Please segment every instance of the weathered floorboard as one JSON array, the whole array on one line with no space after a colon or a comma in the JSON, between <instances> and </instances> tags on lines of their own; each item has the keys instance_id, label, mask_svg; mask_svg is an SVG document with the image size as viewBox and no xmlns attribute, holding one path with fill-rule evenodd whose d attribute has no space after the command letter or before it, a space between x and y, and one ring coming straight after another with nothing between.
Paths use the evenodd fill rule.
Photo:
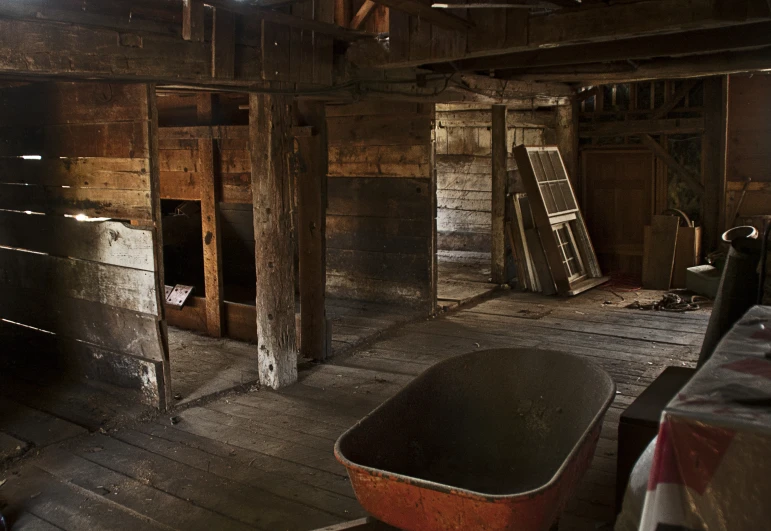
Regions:
<instances>
[{"instance_id":1,"label":"weathered floorboard","mask_svg":"<svg viewBox=\"0 0 771 531\"><path fill-rule=\"evenodd\" d=\"M196 515L211 525L253 526L259 529L312 529L365 516L355 500L343 467L335 461L331 450L336 437L430 366L452 356L486 348L516 347L565 350L602 365L617 383L618 393L606 416L592 465L561 520L560 530L594 530L612 523L615 486L616 436L620 414L667 365L694 366L702 334L708 322L708 311L685 314L648 313L622 308L632 300L649 301L661 296L659 292L623 293L626 300L606 305L612 294L595 289L569 301L532 294L508 292L470 308L436 319L411 322L364 347L334 358L331 362L300 371L298 383L276 392L263 390L228 396L177 413L178 423L170 425L162 417L105 435L81 437L65 442L65 450L44 450L40 461L27 463L35 473L15 478L3 487L13 503L40 490L41 494L26 503L18 503L22 518L42 518L67 529L75 522L105 522L117 510L119 528L125 518L140 518L145 528L197 529ZM330 301L342 329L372 326L399 316L388 307L364 313L361 308ZM80 493L95 502L82 507L80 498L66 519L61 511L63 494ZM55 490L41 488L41 468L52 473Z\"/></svg>"}]
</instances>

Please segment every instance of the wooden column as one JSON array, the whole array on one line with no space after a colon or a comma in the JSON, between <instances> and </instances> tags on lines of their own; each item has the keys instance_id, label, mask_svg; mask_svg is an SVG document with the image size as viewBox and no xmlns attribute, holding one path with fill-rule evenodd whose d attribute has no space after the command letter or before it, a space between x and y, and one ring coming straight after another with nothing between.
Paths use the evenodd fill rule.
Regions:
<instances>
[{"instance_id":1,"label":"wooden column","mask_svg":"<svg viewBox=\"0 0 771 531\"><path fill-rule=\"evenodd\" d=\"M223 333L223 288L221 243L218 202L218 178L215 167L215 153L214 140L210 138L197 139L198 171L201 178L200 184L204 277L206 296L206 313L207 333L214 337L221 337ZM197 100L198 124L207 125L212 124L213 103L211 94L198 94Z\"/></svg>"},{"instance_id":2,"label":"wooden column","mask_svg":"<svg viewBox=\"0 0 771 531\"><path fill-rule=\"evenodd\" d=\"M328 325L325 309L326 271L326 216L327 194L327 141L324 103L300 101L298 105L298 119L303 126L295 129L293 168L297 188L298 208L299 278L301 319L300 350L303 357L323 361L328 355Z\"/></svg>"},{"instance_id":3,"label":"wooden column","mask_svg":"<svg viewBox=\"0 0 771 531\"><path fill-rule=\"evenodd\" d=\"M507 131L506 116L507 110L505 105L492 105L492 199L491 260L492 282L496 284L502 284L507 281L505 273L505 224L507 177L507 147L506 143Z\"/></svg>"},{"instance_id":4,"label":"wooden column","mask_svg":"<svg viewBox=\"0 0 771 531\"><path fill-rule=\"evenodd\" d=\"M249 124L256 258L256 314L258 345L258 366L261 385L276 389L297 381L297 355L295 318L293 248L291 229L292 192L286 165L287 112L288 98L250 93Z\"/></svg>"},{"instance_id":5,"label":"wooden column","mask_svg":"<svg viewBox=\"0 0 771 531\"><path fill-rule=\"evenodd\" d=\"M570 105L560 106L556 107L556 141L564 162L569 177L574 190L580 190L578 179L578 136L577 125L578 121L577 117L578 103L573 100Z\"/></svg>"},{"instance_id":6,"label":"wooden column","mask_svg":"<svg viewBox=\"0 0 771 531\"><path fill-rule=\"evenodd\" d=\"M156 86L148 83L147 87L149 156L150 166L150 198L153 223L153 254L155 270L155 278L156 302L158 309L157 334L163 359L163 382L158 382L159 409L164 412L171 407L173 398L168 338L168 331L165 312L165 300L162 217L160 186L160 169L158 123L158 115L156 93Z\"/></svg>"},{"instance_id":7,"label":"wooden column","mask_svg":"<svg viewBox=\"0 0 771 531\"><path fill-rule=\"evenodd\" d=\"M726 229L725 210L726 178L726 150L729 76L719 76L704 79L705 131L702 144L702 162L704 185L704 193L702 197L703 229L703 243L702 248L705 254L717 249L720 241L721 233Z\"/></svg>"}]
</instances>

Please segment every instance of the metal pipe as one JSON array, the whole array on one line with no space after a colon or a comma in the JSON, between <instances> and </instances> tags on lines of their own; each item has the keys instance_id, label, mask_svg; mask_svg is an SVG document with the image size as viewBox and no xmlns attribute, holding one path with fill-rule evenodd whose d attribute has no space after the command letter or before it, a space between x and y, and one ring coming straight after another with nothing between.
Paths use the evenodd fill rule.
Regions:
<instances>
[{"instance_id":1,"label":"metal pipe","mask_svg":"<svg viewBox=\"0 0 771 531\"><path fill-rule=\"evenodd\" d=\"M720 340L729 329L756 303L758 288L758 265L760 261L761 242L758 238L758 231L749 225L731 229L723 234L722 239L730 245L713 309L703 343L697 367L701 367L711 356Z\"/></svg>"}]
</instances>

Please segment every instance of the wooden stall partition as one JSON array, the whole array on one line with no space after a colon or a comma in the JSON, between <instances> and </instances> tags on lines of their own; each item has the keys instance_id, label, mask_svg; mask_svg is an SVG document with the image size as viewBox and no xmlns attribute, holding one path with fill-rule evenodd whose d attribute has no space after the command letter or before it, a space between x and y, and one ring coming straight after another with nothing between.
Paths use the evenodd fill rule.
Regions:
<instances>
[{"instance_id":1,"label":"wooden stall partition","mask_svg":"<svg viewBox=\"0 0 771 531\"><path fill-rule=\"evenodd\" d=\"M202 332L215 336L225 335L237 339L256 340L256 323L253 330L245 330L243 321L234 318L241 314L228 309L228 304L253 303L255 297L254 234L252 208L251 165L248 147L248 125L189 125L159 128L159 149L161 198L165 200L198 201L201 205L201 245L206 283L206 296L197 296L181 309L168 308L168 320L171 325ZM181 110L176 113L176 118L186 120ZM167 104L166 114L174 107ZM220 240L215 247L215 233Z\"/></svg>"},{"instance_id":2,"label":"wooden stall partition","mask_svg":"<svg viewBox=\"0 0 771 531\"><path fill-rule=\"evenodd\" d=\"M771 216L771 76L766 74L732 75L728 83L727 170L725 188L726 196L723 228L727 229L740 224L752 224L762 230L764 222Z\"/></svg>"},{"instance_id":3,"label":"wooden stall partition","mask_svg":"<svg viewBox=\"0 0 771 531\"><path fill-rule=\"evenodd\" d=\"M0 319L16 327L24 342L38 345L37 351L4 349L4 356L27 362L37 371L48 363L78 378L101 381L139 392L145 402L164 409L169 399L168 352L163 330L158 255L159 236L155 225L158 203L153 184L156 166L152 164L152 136L153 88L143 84L67 83L39 83L0 90L0 299Z\"/></svg>"},{"instance_id":4,"label":"wooden stall partition","mask_svg":"<svg viewBox=\"0 0 771 531\"><path fill-rule=\"evenodd\" d=\"M432 311L435 303L435 272L433 267L435 202L435 182L432 164L432 149L433 105L397 102L327 106L329 162L327 226L327 293L335 297L403 304Z\"/></svg>"}]
</instances>

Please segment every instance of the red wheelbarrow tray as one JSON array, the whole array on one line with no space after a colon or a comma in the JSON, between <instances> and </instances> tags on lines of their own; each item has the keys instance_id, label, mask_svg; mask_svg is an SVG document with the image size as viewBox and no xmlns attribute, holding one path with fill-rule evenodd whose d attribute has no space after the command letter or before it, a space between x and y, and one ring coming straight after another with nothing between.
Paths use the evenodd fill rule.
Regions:
<instances>
[{"instance_id":1,"label":"red wheelbarrow tray","mask_svg":"<svg viewBox=\"0 0 771 531\"><path fill-rule=\"evenodd\" d=\"M434 365L343 434L335 444L335 456L346 467L357 498L365 510L384 523L409 531L470 530L548 530L560 515L589 466L599 438L603 418L615 395L615 383L603 369L577 356L553 351L514 348L482 351L455 357Z\"/></svg>"}]
</instances>

